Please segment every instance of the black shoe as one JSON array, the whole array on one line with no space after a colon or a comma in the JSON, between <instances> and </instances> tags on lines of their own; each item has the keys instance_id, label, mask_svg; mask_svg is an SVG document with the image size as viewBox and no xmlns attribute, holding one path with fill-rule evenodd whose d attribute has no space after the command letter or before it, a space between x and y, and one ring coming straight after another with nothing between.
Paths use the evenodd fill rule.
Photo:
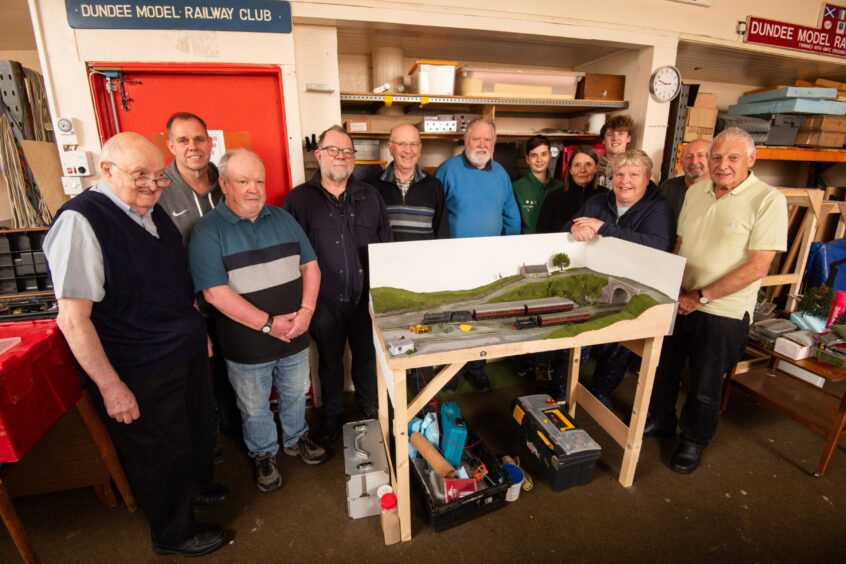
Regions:
<instances>
[{"instance_id":1,"label":"black shoe","mask_svg":"<svg viewBox=\"0 0 846 564\"><path fill-rule=\"evenodd\" d=\"M216 466L222 464L225 460L223 446L218 437L216 437L213 453L213 464Z\"/></svg>"},{"instance_id":2,"label":"black shoe","mask_svg":"<svg viewBox=\"0 0 846 564\"><path fill-rule=\"evenodd\" d=\"M457 376L453 376L447 384L443 386L442 391L454 393L458 390L460 383L460 378Z\"/></svg>"},{"instance_id":3,"label":"black shoe","mask_svg":"<svg viewBox=\"0 0 846 564\"><path fill-rule=\"evenodd\" d=\"M483 392L487 392L491 390L491 383L489 379L485 373L482 372L477 374L467 374L466 378L474 388L478 391Z\"/></svg>"},{"instance_id":4,"label":"black shoe","mask_svg":"<svg viewBox=\"0 0 846 564\"><path fill-rule=\"evenodd\" d=\"M379 412L377 407L368 407L357 410L357 415L360 421L361 420L378 419Z\"/></svg>"},{"instance_id":5,"label":"black shoe","mask_svg":"<svg viewBox=\"0 0 846 564\"><path fill-rule=\"evenodd\" d=\"M644 428L643 436L664 437L671 437L675 435L675 426L671 428L660 424L659 420L655 417L648 415Z\"/></svg>"},{"instance_id":6,"label":"black shoe","mask_svg":"<svg viewBox=\"0 0 846 564\"><path fill-rule=\"evenodd\" d=\"M329 444L335 442L340 435L342 426L340 416L336 416L334 417L326 417L323 421L320 430L320 439L323 444Z\"/></svg>"},{"instance_id":7,"label":"black shoe","mask_svg":"<svg viewBox=\"0 0 846 564\"><path fill-rule=\"evenodd\" d=\"M689 474L693 472L700 464L703 447L687 441L682 440L678 447L670 459L670 468L678 473Z\"/></svg>"},{"instance_id":8,"label":"black shoe","mask_svg":"<svg viewBox=\"0 0 846 564\"><path fill-rule=\"evenodd\" d=\"M220 506L227 500L229 493L228 488L222 485L216 484L204 491L198 493L194 493L192 497L192 506L195 508L208 508Z\"/></svg>"},{"instance_id":9,"label":"black shoe","mask_svg":"<svg viewBox=\"0 0 846 564\"><path fill-rule=\"evenodd\" d=\"M216 550L225 544L226 540L226 536L225 532L222 528L214 526L206 526L199 529L192 537L181 543L172 545L164 544L153 544L153 551L160 555L169 555L173 554L190 557L202 556L210 553Z\"/></svg>"}]
</instances>

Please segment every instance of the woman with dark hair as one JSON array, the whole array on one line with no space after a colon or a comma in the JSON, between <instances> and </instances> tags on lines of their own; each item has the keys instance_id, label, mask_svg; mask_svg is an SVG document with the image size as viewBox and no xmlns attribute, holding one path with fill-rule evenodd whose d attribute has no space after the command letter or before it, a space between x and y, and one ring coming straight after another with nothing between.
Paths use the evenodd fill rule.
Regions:
<instances>
[{"instance_id":1,"label":"woman with dark hair","mask_svg":"<svg viewBox=\"0 0 846 564\"><path fill-rule=\"evenodd\" d=\"M541 207L536 229L536 233L549 233L560 232L565 224L574 217L576 213L589 198L598 193L600 187L597 182L597 169L599 158L596 152L592 147L581 144L573 154L568 165L568 175L563 187L550 193Z\"/></svg>"}]
</instances>

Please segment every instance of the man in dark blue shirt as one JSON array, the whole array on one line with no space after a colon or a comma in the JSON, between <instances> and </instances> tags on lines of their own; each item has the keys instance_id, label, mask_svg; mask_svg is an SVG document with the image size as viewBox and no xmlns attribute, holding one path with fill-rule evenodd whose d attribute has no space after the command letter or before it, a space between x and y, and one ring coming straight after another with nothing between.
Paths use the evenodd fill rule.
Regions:
<instances>
[{"instance_id":1,"label":"man in dark blue shirt","mask_svg":"<svg viewBox=\"0 0 846 564\"><path fill-rule=\"evenodd\" d=\"M392 241L392 234L384 201L375 188L352 177L355 151L350 137L341 126L333 126L320 135L315 153L320 169L309 181L295 188L287 197L284 207L301 225L315 250L321 267L322 279L315 312L310 327L310 333L318 347L319 355L318 371L324 405L324 416L321 431L321 439L327 443L338 439L342 424L344 375L343 358L345 346L348 340L352 356L352 378L355 388L355 402L360 418L374 418L378 415L375 363L372 335L372 326L368 305L367 244Z\"/></svg>"}]
</instances>

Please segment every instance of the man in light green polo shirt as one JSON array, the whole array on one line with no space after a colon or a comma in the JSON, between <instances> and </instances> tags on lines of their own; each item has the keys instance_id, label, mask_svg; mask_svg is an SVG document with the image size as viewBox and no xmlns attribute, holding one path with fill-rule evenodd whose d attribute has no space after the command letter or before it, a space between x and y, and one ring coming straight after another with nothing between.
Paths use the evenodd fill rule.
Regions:
<instances>
[{"instance_id":1,"label":"man in light green polo shirt","mask_svg":"<svg viewBox=\"0 0 846 564\"><path fill-rule=\"evenodd\" d=\"M709 148L708 163L711 179L695 184L688 189L678 222L676 252L687 259L678 301L678 314L673 335L665 337L644 435L673 436L677 422L682 431L680 444L670 459L670 468L681 473L691 473L698 467L702 451L715 435L720 406L723 375L739 360L744 349L761 279L767 275L776 253L786 251L787 227L787 201L779 191L757 179L751 170L756 156L754 142L747 132L737 128L729 128L716 137ZM689 361L690 378L687 397L679 419L674 411L684 362Z\"/></svg>"}]
</instances>

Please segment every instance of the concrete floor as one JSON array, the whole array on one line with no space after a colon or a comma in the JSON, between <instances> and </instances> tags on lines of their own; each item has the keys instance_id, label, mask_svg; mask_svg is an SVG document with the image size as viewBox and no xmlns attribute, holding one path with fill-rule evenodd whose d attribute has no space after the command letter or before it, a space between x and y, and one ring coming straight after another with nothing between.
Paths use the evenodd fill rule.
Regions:
<instances>
[{"instance_id":1,"label":"concrete floor","mask_svg":"<svg viewBox=\"0 0 846 564\"><path fill-rule=\"evenodd\" d=\"M684 562L846 562L846 451L841 444L825 477L812 477L824 439L735 390L727 413L723 416L716 440L705 452L702 466L690 476L677 475L665 465L675 446L675 439L645 439L633 487L625 489L616 481L622 451L587 417L579 421L604 448L589 484L555 493L541 482L501 510L438 534L427 525L421 506L414 497L412 542L384 547L378 517L351 521L346 514L344 473L340 441L332 446L333 457L322 466L310 467L280 452L280 465L288 480L283 490L264 495L254 487L250 462L237 444L225 437L226 461L217 468L218 481L232 489L231 499L224 507L199 512L199 518L238 531L232 544L205 558L205 562L377 562L389 559L443 562L615 561ZM110 509L100 505L90 489L16 499L15 504L43 562L143 562L159 560L151 550L144 518L121 507ZM464 394L455 396L467 420L496 453L515 453L517 442L510 428L510 402L516 396L535 392L533 383L496 389L488 394ZM17 562L17 554L5 530L0 535L0 562ZM623 409L633 395L634 381L627 377L614 398Z\"/></svg>"}]
</instances>

